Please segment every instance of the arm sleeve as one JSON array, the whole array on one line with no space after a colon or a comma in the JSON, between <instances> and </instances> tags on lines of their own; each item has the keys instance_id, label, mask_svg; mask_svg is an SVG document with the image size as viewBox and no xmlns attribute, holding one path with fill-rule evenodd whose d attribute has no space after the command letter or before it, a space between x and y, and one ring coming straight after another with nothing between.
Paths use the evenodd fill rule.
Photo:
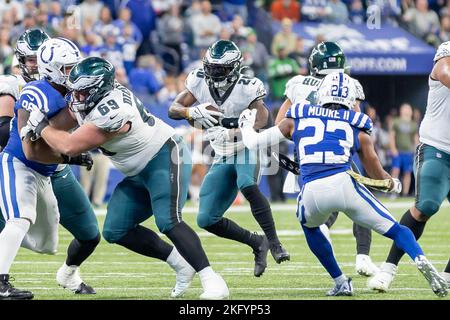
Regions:
<instances>
[{"instance_id":1,"label":"arm sleeve","mask_svg":"<svg viewBox=\"0 0 450 320\"><path fill-rule=\"evenodd\" d=\"M242 140L244 144L248 149L252 149L263 148L273 145L278 144L282 141L287 140L285 141L289 140L283 135L278 126L275 126L263 131L258 133L257 133L252 127L249 126L241 128L242 136Z\"/></svg>"},{"instance_id":2,"label":"arm sleeve","mask_svg":"<svg viewBox=\"0 0 450 320\"><path fill-rule=\"evenodd\" d=\"M9 139L10 131L10 122L12 118L7 116L2 116L4 117L0 117L0 152L5 147Z\"/></svg>"}]
</instances>

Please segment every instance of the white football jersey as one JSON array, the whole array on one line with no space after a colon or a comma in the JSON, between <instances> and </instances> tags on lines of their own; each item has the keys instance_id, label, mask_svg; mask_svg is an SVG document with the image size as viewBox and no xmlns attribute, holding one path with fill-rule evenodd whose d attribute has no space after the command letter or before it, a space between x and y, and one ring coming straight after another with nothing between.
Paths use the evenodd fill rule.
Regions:
<instances>
[{"instance_id":1,"label":"white football jersey","mask_svg":"<svg viewBox=\"0 0 450 320\"><path fill-rule=\"evenodd\" d=\"M429 76L429 91L426 110L424 117L419 129L419 138L420 142L430 145L440 150L450 154L450 133L448 130L448 126L450 122L450 89L444 85L439 81L434 80ZM450 56L450 41L441 44L437 50L434 60L435 62L442 58Z\"/></svg>"},{"instance_id":2,"label":"white football jersey","mask_svg":"<svg viewBox=\"0 0 450 320\"><path fill-rule=\"evenodd\" d=\"M17 101L20 95L21 89L22 91L23 86L25 86L26 82L21 75L1 75L0 78L0 95L10 95Z\"/></svg>"},{"instance_id":3,"label":"white football jersey","mask_svg":"<svg viewBox=\"0 0 450 320\"><path fill-rule=\"evenodd\" d=\"M213 89L207 86L204 76L204 72L201 67L190 72L185 83L186 89L193 94L199 104L208 102L213 106L223 113L225 118L238 118L243 110L247 109L252 102L257 100L262 99L266 96L266 92L263 82L257 78L251 78L241 75L238 80L232 88L224 93L221 98ZM212 141L211 145L216 153L221 156L228 156L233 155L245 148L244 144L240 141L236 142L216 143Z\"/></svg>"},{"instance_id":4,"label":"white football jersey","mask_svg":"<svg viewBox=\"0 0 450 320\"><path fill-rule=\"evenodd\" d=\"M105 143L99 148L105 155L109 157L117 169L129 177L138 174L158 152L165 143L175 132L173 128L148 112L137 98L135 98L132 92L117 83L115 89L105 96L88 114L84 116L79 112L75 113L79 124L90 123L108 132L114 132L119 130L127 123L131 124L130 130L124 134L120 134Z\"/></svg>"},{"instance_id":5,"label":"white football jersey","mask_svg":"<svg viewBox=\"0 0 450 320\"><path fill-rule=\"evenodd\" d=\"M304 100L314 103L315 98L315 94L319 87L322 82L322 77L318 77L310 75L306 76L301 75L297 75L291 79L287 82L285 92L285 96L290 100L292 104L298 103ZM364 92L362 86L359 81L353 78L349 78L353 80L356 88L357 100L363 101L365 98Z\"/></svg>"}]
</instances>

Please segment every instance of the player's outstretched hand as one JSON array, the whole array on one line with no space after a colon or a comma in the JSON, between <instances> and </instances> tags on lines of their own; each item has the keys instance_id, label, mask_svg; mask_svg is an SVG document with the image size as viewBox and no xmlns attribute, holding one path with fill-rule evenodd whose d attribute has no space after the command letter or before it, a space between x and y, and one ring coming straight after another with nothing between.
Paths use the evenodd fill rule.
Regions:
<instances>
[{"instance_id":1,"label":"player's outstretched hand","mask_svg":"<svg viewBox=\"0 0 450 320\"><path fill-rule=\"evenodd\" d=\"M221 117L224 115L220 112L211 110L209 110L206 108L212 104L208 103L203 103L196 106L192 107L188 109L188 118L199 122L205 128L210 128L217 124L218 124L218 120L214 118L214 116Z\"/></svg>"},{"instance_id":2,"label":"player's outstretched hand","mask_svg":"<svg viewBox=\"0 0 450 320\"><path fill-rule=\"evenodd\" d=\"M238 121L239 123L239 127L242 128L249 126L252 127L254 126L256 119L257 110L255 109L249 110L251 109L246 109L241 113Z\"/></svg>"},{"instance_id":3,"label":"player's outstretched hand","mask_svg":"<svg viewBox=\"0 0 450 320\"><path fill-rule=\"evenodd\" d=\"M396 178L392 178L392 189L390 191L391 193L395 193L400 194L402 190L402 184L400 180Z\"/></svg>"},{"instance_id":4,"label":"player's outstretched hand","mask_svg":"<svg viewBox=\"0 0 450 320\"><path fill-rule=\"evenodd\" d=\"M63 159L64 159L63 163L76 165L83 166L89 171L91 170L94 163L94 162L90 153L83 153L77 156L71 157L67 155L62 154Z\"/></svg>"}]
</instances>

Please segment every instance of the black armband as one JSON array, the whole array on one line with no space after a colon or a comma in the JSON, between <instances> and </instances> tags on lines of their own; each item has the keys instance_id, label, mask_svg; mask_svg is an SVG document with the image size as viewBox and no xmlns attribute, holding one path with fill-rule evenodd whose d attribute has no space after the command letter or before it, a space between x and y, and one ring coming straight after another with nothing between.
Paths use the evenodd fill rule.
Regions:
<instances>
[{"instance_id":1,"label":"black armband","mask_svg":"<svg viewBox=\"0 0 450 320\"><path fill-rule=\"evenodd\" d=\"M2 150L6 145L9 139L10 131L10 122L12 118L12 117L7 116L3 116L1 117L0 118L0 150Z\"/></svg>"},{"instance_id":2,"label":"black armband","mask_svg":"<svg viewBox=\"0 0 450 320\"><path fill-rule=\"evenodd\" d=\"M238 122L239 118L224 118L220 120L220 125L225 128L229 129L238 128L239 126Z\"/></svg>"}]
</instances>

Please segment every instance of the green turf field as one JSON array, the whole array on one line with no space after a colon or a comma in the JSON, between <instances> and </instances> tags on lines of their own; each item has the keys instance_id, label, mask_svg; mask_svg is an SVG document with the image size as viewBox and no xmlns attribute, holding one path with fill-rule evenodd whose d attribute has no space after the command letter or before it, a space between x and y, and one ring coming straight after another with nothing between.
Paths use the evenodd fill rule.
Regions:
<instances>
[{"instance_id":1,"label":"green turf field","mask_svg":"<svg viewBox=\"0 0 450 320\"><path fill-rule=\"evenodd\" d=\"M309 250L299 224L295 216L295 210L274 205L274 216L281 241L291 254L291 261L277 265L269 254L268 267L262 278L254 278L253 273L253 255L250 248L235 242L212 236L196 228L194 208L188 205L183 218L198 232L209 257L212 267L224 277L230 289L231 299L413 299L441 299L434 295L425 280L407 256L403 258L391 291L385 294L373 293L365 287L367 279L356 274L354 270L355 248L355 241L352 234L352 222L342 213L332 230L333 245L338 261L346 274L354 279L355 297L333 298L325 297L325 292L333 286L332 280ZM60 226L60 237L59 252L54 256L39 255L24 249L20 250L11 270L11 275L16 279L13 283L17 288L33 290L36 299L169 299L170 292L175 280L175 274L166 263L135 254L117 245L112 245L103 240L94 253L81 267L83 279L97 290L97 295L81 297L61 288L56 284L55 273L65 259L65 252L72 236ZM440 212L429 222L420 242L428 257L441 272L450 258L450 207L446 202ZM259 230L246 204L234 209L226 215L251 230ZM391 244L390 240L374 234L371 253L372 259L378 264L384 261ZM413 199L396 201L382 200L398 220L412 203ZM197 276L185 296L186 299L197 299L201 292L201 286ZM145 224L156 230L153 217ZM104 216L99 216L99 225L103 224ZM445 298L450 301L450 295ZM294 202L287 206L293 206Z\"/></svg>"}]
</instances>

